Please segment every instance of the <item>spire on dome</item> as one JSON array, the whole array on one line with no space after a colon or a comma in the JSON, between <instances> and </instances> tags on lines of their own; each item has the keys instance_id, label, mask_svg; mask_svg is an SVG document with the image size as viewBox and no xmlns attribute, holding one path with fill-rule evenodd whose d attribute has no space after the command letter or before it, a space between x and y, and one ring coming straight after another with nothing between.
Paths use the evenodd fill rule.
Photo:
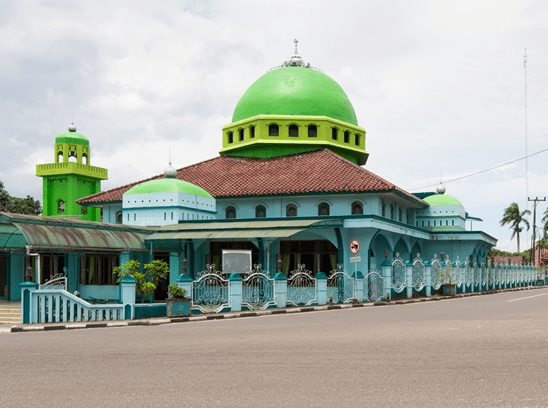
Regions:
<instances>
[{"instance_id":1,"label":"spire on dome","mask_svg":"<svg viewBox=\"0 0 548 408\"><path fill-rule=\"evenodd\" d=\"M444 194L446 192L446 188L445 187L442 183L441 181L439 185L436 189L437 194Z\"/></svg>"},{"instance_id":2,"label":"spire on dome","mask_svg":"<svg viewBox=\"0 0 548 408\"><path fill-rule=\"evenodd\" d=\"M169 164L167 168L165 169L164 174L165 178L177 178L177 171L173 166L172 168L172 164L171 160L169 160Z\"/></svg>"},{"instance_id":3,"label":"spire on dome","mask_svg":"<svg viewBox=\"0 0 548 408\"><path fill-rule=\"evenodd\" d=\"M285 67L289 66L296 67L296 66L310 68L310 64L309 63L305 65L303 60L299 54L298 56L298 48L297 50L298 43L298 39L294 39L295 48L294 55L290 57L290 59L289 60L284 62L283 65Z\"/></svg>"},{"instance_id":4,"label":"spire on dome","mask_svg":"<svg viewBox=\"0 0 548 408\"><path fill-rule=\"evenodd\" d=\"M73 121L70 126L68 128L69 132L76 132L77 129L75 125L74 127Z\"/></svg>"}]
</instances>

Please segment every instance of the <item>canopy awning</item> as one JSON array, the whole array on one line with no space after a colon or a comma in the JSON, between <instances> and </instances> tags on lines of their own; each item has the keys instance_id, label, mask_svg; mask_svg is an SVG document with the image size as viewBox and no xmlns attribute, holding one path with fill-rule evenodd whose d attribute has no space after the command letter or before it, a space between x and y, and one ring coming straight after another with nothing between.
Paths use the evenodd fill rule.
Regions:
<instances>
[{"instance_id":1,"label":"canopy awning","mask_svg":"<svg viewBox=\"0 0 548 408\"><path fill-rule=\"evenodd\" d=\"M239 239L274 238L286 238L308 229L313 228L331 228L337 226L341 226L343 222L336 220L300 219L302 220L241 221L234 222L186 223L166 226L161 228L158 232L146 238L147 241L157 241L183 239Z\"/></svg>"},{"instance_id":2,"label":"canopy awning","mask_svg":"<svg viewBox=\"0 0 548 408\"><path fill-rule=\"evenodd\" d=\"M26 242L20 242L23 247L27 246L34 250L84 251L88 250L105 252L106 251L147 251L143 239L153 231L148 230L93 222L45 217L31 216L26 216L15 214L0 214L0 219L4 224L8 223L16 227L18 234L23 236Z\"/></svg>"}]
</instances>

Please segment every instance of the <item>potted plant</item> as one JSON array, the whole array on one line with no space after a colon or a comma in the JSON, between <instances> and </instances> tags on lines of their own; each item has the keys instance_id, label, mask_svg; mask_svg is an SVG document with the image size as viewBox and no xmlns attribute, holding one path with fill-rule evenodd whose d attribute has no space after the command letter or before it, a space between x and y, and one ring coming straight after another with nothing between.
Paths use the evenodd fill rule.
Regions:
<instances>
[{"instance_id":1,"label":"potted plant","mask_svg":"<svg viewBox=\"0 0 548 408\"><path fill-rule=\"evenodd\" d=\"M449 263L449 266L440 268L436 273L437 273L440 282L442 282L442 287L441 285L443 295L452 296L456 296L456 285L453 281L454 275L454 269Z\"/></svg>"},{"instance_id":2,"label":"potted plant","mask_svg":"<svg viewBox=\"0 0 548 408\"><path fill-rule=\"evenodd\" d=\"M191 299L186 297L187 295L187 291L179 286L175 283L173 283L168 286L168 292L170 297L166 299L167 315L170 316L190 316L190 309Z\"/></svg>"}]
</instances>

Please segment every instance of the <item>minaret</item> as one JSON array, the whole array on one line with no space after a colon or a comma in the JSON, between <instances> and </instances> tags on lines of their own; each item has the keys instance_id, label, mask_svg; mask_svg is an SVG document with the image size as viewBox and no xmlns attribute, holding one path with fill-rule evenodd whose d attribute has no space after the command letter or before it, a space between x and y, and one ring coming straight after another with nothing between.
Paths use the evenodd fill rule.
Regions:
<instances>
[{"instance_id":1,"label":"minaret","mask_svg":"<svg viewBox=\"0 0 548 408\"><path fill-rule=\"evenodd\" d=\"M76 128L72 123L67 132L59 134L55 140L54 163L37 165L36 170L36 175L43 178L43 216L68 217L91 221L101 221L100 208L86 207L77 204L76 200L99 192L101 180L107 179L107 169L96 167L90 165L90 153L89 140L83 135L76 132Z\"/></svg>"}]
</instances>

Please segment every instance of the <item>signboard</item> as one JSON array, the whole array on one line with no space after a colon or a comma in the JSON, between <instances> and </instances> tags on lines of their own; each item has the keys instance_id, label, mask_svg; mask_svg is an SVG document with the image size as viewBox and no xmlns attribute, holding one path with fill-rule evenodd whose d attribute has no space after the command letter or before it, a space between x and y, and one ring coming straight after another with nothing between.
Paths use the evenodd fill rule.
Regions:
<instances>
[{"instance_id":1,"label":"signboard","mask_svg":"<svg viewBox=\"0 0 548 408\"><path fill-rule=\"evenodd\" d=\"M222 272L227 274L234 273L240 273L247 274L251 272L252 256L252 250L222 250Z\"/></svg>"},{"instance_id":2,"label":"signboard","mask_svg":"<svg viewBox=\"0 0 548 408\"><path fill-rule=\"evenodd\" d=\"M359 253L360 249L360 244L358 240L357 239L353 239L350 243L350 249L351 253L355 255Z\"/></svg>"},{"instance_id":3,"label":"signboard","mask_svg":"<svg viewBox=\"0 0 548 408\"><path fill-rule=\"evenodd\" d=\"M359 257L350 257L350 262L355 263L361 262L361 257L357 256Z\"/></svg>"}]
</instances>

